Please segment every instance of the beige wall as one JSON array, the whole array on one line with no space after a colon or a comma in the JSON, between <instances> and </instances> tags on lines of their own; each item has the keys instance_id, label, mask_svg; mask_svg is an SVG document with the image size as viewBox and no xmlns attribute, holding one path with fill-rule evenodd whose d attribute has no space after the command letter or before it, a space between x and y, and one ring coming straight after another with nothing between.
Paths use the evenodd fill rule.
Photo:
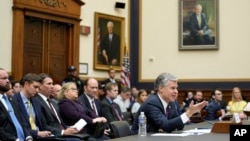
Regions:
<instances>
[{"instance_id":1,"label":"beige wall","mask_svg":"<svg viewBox=\"0 0 250 141\"><path fill-rule=\"evenodd\" d=\"M161 72L172 72L182 80L202 81L217 80L250 80L250 62L249 55L250 49L249 45L250 35L249 37L250 25L249 9L250 1L248 0L241 0L241 2L233 0L219 0L219 45L220 49L215 51L179 51L178 49L179 13L179 0L159 0L155 1L149 0L139 0L142 2L141 15L141 36L140 45L141 51L140 64L140 80L150 80L155 78ZM123 17L126 19L125 35L125 39L129 45L129 37L128 32L129 24L128 0L120 0L118 1L126 3L126 8L118 10L114 8L114 5L117 0L84 0L85 4L82 8L81 25L86 25L91 27L91 33L88 35L80 35L80 63L88 63L89 67L88 76L82 75L82 77L92 76L99 78L103 78L107 76L106 72L93 70L94 22L94 12L98 12ZM2 36L0 39L0 66L11 72L12 20L12 1L10 0L0 5L1 13L0 11L1 25L0 29ZM153 57L153 61L148 60Z\"/></svg>"},{"instance_id":2,"label":"beige wall","mask_svg":"<svg viewBox=\"0 0 250 141\"><path fill-rule=\"evenodd\" d=\"M141 48L141 59L140 70L141 74L140 79L142 81L153 79L161 72L172 72L182 80L187 81L201 81L218 80L229 81L239 80L241 81L246 80L250 81L250 60L249 55L250 49L249 42L250 38L249 34L250 30L250 15L249 17L250 10L247 5L250 5L250 0L241 0L240 2L232 0L219 0L219 50L207 51L178 51L179 43L178 35L179 27L179 0L162 0L158 2L150 0L141 0L142 4L141 13L142 16L141 21L142 25L140 46ZM149 60L153 57L153 61ZM158 10L151 10L156 9Z\"/></svg>"}]
</instances>

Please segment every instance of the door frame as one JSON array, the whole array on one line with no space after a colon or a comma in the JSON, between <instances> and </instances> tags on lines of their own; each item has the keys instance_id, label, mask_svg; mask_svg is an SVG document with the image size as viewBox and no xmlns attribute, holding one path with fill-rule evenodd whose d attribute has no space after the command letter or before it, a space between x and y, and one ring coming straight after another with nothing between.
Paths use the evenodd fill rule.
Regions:
<instances>
[{"instance_id":1,"label":"door frame","mask_svg":"<svg viewBox=\"0 0 250 141\"><path fill-rule=\"evenodd\" d=\"M69 24L69 33L68 55L67 66L72 65L76 66L79 71L79 55L80 23L81 19L80 18L81 11L81 7L85 3L80 0L57 0L56 3L51 3L50 0L46 1L31 1L17 0L13 0L13 19L12 54L12 68L11 75L13 79L18 80L22 78L23 74L23 59L19 58L23 58L24 44L24 20L25 16L29 16L34 17L61 22Z\"/></svg>"}]
</instances>

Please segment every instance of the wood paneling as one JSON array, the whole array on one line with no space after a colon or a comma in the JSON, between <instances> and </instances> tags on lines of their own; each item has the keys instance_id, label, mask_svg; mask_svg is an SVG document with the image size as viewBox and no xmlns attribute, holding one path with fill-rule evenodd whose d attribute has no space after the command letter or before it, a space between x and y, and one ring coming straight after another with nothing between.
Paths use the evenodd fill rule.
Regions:
<instances>
[{"instance_id":1,"label":"wood paneling","mask_svg":"<svg viewBox=\"0 0 250 141\"><path fill-rule=\"evenodd\" d=\"M78 69L79 65L79 54L80 22L81 6L85 4L80 0L13 0L13 23L12 56L12 69L11 71L13 79L20 79L26 72L30 72L29 68L32 68L32 72L40 73L43 72L56 74L52 76L57 81L65 76L66 70L68 65L75 65ZM29 25L30 26L25 25L25 17L32 17L44 20L41 22L33 23ZM67 49L61 49L60 46L67 46ZM53 37L53 39L49 41L49 37ZM46 22L52 21L51 24ZM29 30L26 30L28 26ZM55 47L56 44L59 47ZM59 52L55 54L53 52ZM23 60L29 60L26 62ZM29 41L26 40L28 37ZM52 27L54 29L49 29ZM64 24L57 24L62 23Z\"/></svg>"},{"instance_id":2,"label":"wood paneling","mask_svg":"<svg viewBox=\"0 0 250 141\"><path fill-rule=\"evenodd\" d=\"M229 100L230 102L232 95L232 90L231 90L225 89L227 90L222 90L223 95L223 99L228 103ZM178 99L178 101L181 105L185 97L185 92L190 91L192 91L194 94L196 90L191 90L192 89L188 90L179 90ZM211 97L211 90L202 90L203 94L203 97L205 100L209 100ZM242 97L243 95L246 99L247 100L249 101L250 99L250 89L248 90L241 90L242 92Z\"/></svg>"}]
</instances>

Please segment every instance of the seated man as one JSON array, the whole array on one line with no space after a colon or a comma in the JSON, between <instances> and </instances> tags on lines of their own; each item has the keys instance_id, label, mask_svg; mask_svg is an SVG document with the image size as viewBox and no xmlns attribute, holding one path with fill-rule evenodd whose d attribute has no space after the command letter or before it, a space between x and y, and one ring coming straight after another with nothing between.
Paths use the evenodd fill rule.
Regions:
<instances>
[{"instance_id":1,"label":"seated man","mask_svg":"<svg viewBox=\"0 0 250 141\"><path fill-rule=\"evenodd\" d=\"M118 87L117 83L113 83L109 82L110 83L107 83L105 88L106 92L106 96L101 102L102 111L103 115L107 120L108 124L109 123L113 121L117 121L122 120L122 115L119 105L112 101L117 97L118 93Z\"/></svg>"},{"instance_id":2,"label":"seated man","mask_svg":"<svg viewBox=\"0 0 250 141\"><path fill-rule=\"evenodd\" d=\"M211 100L206 108L207 114L208 114L206 118L205 116L205 119L210 120L222 120L222 119L225 115L225 110L223 108L221 103L223 95L222 96L222 91L219 89L214 89L212 92L212 99L214 100Z\"/></svg>"},{"instance_id":3,"label":"seated man","mask_svg":"<svg viewBox=\"0 0 250 141\"><path fill-rule=\"evenodd\" d=\"M33 139L27 129L23 126L21 121L20 118L20 112L17 107L17 103L14 103L16 102L11 100L7 97L6 93L10 88L10 83L7 71L1 68L0 69L0 115L0 140L4 141L5 140L19 140L32 141Z\"/></svg>"},{"instance_id":4,"label":"seated man","mask_svg":"<svg viewBox=\"0 0 250 141\"><path fill-rule=\"evenodd\" d=\"M177 86L178 88L178 86L176 77L169 73L161 73L157 78L155 82L155 89L158 92L154 94L149 97L141 106L138 112L144 112L147 118L147 132L171 132L175 130L179 130L183 129L185 124L189 121L189 119L193 114L201 111L201 109L207 105L206 101L200 102L202 103L193 104L193 102L191 102L189 108L184 113L180 114L176 108L176 98L178 94ZM133 123L132 130L133 133L138 133L138 116L137 116Z\"/></svg>"}]
</instances>

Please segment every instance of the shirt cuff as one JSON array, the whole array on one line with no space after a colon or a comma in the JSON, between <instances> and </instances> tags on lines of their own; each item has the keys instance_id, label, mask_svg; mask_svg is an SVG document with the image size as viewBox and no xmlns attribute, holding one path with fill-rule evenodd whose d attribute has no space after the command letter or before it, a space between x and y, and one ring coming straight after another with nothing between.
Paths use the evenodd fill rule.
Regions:
<instances>
[{"instance_id":1,"label":"shirt cuff","mask_svg":"<svg viewBox=\"0 0 250 141\"><path fill-rule=\"evenodd\" d=\"M187 117L186 113L182 113L184 114L180 114L182 115L180 116L183 123L184 124L188 122L189 120L188 115Z\"/></svg>"}]
</instances>

